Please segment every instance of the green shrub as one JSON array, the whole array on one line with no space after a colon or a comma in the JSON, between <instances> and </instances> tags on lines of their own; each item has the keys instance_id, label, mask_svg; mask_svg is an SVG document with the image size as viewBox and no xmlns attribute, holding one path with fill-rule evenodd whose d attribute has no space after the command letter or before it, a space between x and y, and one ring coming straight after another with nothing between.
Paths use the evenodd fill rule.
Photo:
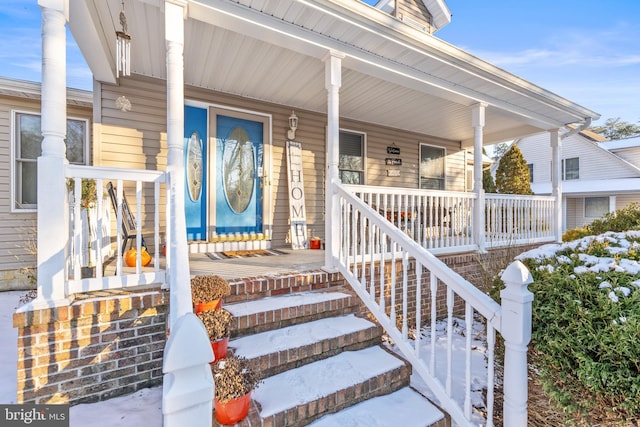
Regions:
<instances>
[{"instance_id":1,"label":"green shrub","mask_svg":"<svg viewBox=\"0 0 640 427\"><path fill-rule=\"evenodd\" d=\"M579 228L571 229L566 231L562 236L562 241L565 242L576 240L587 236L592 234L587 227L581 227Z\"/></svg>"},{"instance_id":2,"label":"green shrub","mask_svg":"<svg viewBox=\"0 0 640 427\"><path fill-rule=\"evenodd\" d=\"M595 220L586 226L568 230L563 234L562 238L563 242L568 242L592 235L598 235L609 231L616 232L623 232L631 230L636 230L640 229L640 204L636 203L631 203L626 207L606 214L602 217Z\"/></svg>"},{"instance_id":3,"label":"green shrub","mask_svg":"<svg viewBox=\"0 0 640 427\"><path fill-rule=\"evenodd\" d=\"M640 205L637 203L631 203L626 207L606 214L601 218L595 220L590 224L587 227L591 235L596 235L604 233L608 231L621 232L640 229Z\"/></svg>"},{"instance_id":4,"label":"green shrub","mask_svg":"<svg viewBox=\"0 0 640 427\"><path fill-rule=\"evenodd\" d=\"M640 418L640 264L636 262L640 246L640 231L626 233L608 233L558 245L546 245L543 250L530 251L518 257L530 270L535 282L528 287L534 293L531 361L539 371L542 384L547 395L575 419L585 418L591 422L600 421L611 416L621 421ZM502 285L498 278L490 294L495 297ZM599 414L599 420L594 420L594 414Z\"/></svg>"}]
</instances>

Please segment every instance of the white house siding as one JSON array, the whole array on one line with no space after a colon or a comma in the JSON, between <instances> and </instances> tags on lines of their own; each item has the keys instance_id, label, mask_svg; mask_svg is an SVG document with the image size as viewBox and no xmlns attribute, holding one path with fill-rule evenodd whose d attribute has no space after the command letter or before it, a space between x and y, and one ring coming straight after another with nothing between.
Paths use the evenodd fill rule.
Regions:
<instances>
[{"instance_id":1,"label":"white house siding","mask_svg":"<svg viewBox=\"0 0 640 427\"><path fill-rule=\"evenodd\" d=\"M613 153L632 164L640 166L640 147L632 147L630 148L611 150Z\"/></svg>"},{"instance_id":2,"label":"white house siding","mask_svg":"<svg viewBox=\"0 0 640 427\"><path fill-rule=\"evenodd\" d=\"M622 162L609 152L600 148L589 140L579 135L573 135L562 140L562 159L579 157L579 177L584 180L625 178L638 176L638 171L632 167ZM551 154L550 137L548 133L542 133L520 140L517 144L528 164L533 164L534 172L534 183L543 183L551 181Z\"/></svg>"},{"instance_id":3,"label":"white house siding","mask_svg":"<svg viewBox=\"0 0 640 427\"><path fill-rule=\"evenodd\" d=\"M640 173L633 163L640 166L640 149L626 149L616 150L615 154L600 147L589 139L578 133L562 140L562 159L579 157L579 181L607 182L611 180L626 178L640 178ZM563 186L566 203L565 216L565 229L571 229L584 226L592 222L595 218L585 217L585 197L594 196L606 196L615 195L616 199L615 209L620 209L632 202L640 202L640 188L638 194L628 193L616 194L612 191L606 191L584 188L571 194L566 191L569 183L575 181L562 181L567 184ZM529 165L533 162L534 184L549 184L551 180L551 151L548 133L541 133L521 140L517 143ZM603 185L599 188L612 188Z\"/></svg>"},{"instance_id":4,"label":"white house siding","mask_svg":"<svg viewBox=\"0 0 640 427\"><path fill-rule=\"evenodd\" d=\"M40 113L40 99L34 95L29 97L17 97L0 95L0 290L23 288L33 286L25 276L25 268L36 268L35 250L36 238L36 212L12 212L11 187L11 148L13 128L11 122L11 110L18 110L24 112ZM73 106L68 107L67 115L91 120L91 109L87 107ZM34 89L40 86L34 84ZM88 139L91 140L91 132Z\"/></svg>"},{"instance_id":5,"label":"white house siding","mask_svg":"<svg viewBox=\"0 0 640 427\"><path fill-rule=\"evenodd\" d=\"M567 198L566 201L566 225L565 223L566 230L572 229L578 227L576 220L576 216L577 208L576 206L577 202L576 198Z\"/></svg>"},{"instance_id":6,"label":"white house siding","mask_svg":"<svg viewBox=\"0 0 640 427\"><path fill-rule=\"evenodd\" d=\"M101 165L134 168L144 168L164 170L166 166L166 114L165 95L166 83L161 80L133 76L122 79L119 86L102 85L100 101L102 120L96 126L95 161ZM460 150L460 141L448 141L406 131L341 118L340 129L366 133L366 163L365 182L370 185L418 188L419 145L423 143L446 148L446 190L464 191L464 152ZM285 144L291 107L262 102L247 98L186 86L184 98L217 106L271 115L272 121L272 167L270 176L273 226L272 247L288 246L289 214ZM302 144L307 225L310 233L324 238L324 193L326 162L326 114L294 109L299 119L296 141ZM387 157L398 157L403 159L399 177L387 177L387 169L393 168L384 164ZM115 107L115 99L124 94L132 103L131 112L122 112ZM402 154L398 156L386 154L386 147L393 144L400 148ZM127 193L133 194L133 190L126 189ZM144 197L151 204L151 198Z\"/></svg>"},{"instance_id":7,"label":"white house siding","mask_svg":"<svg viewBox=\"0 0 640 427\"><path fill-rule=\"evenodd\" d=\"M419 25L424 25L426 32L431 33L432 17L426 8L422 0L396 0L396 16L406 22L410 18L410 24L414 22Z\"/></svg>"}]
</instances>

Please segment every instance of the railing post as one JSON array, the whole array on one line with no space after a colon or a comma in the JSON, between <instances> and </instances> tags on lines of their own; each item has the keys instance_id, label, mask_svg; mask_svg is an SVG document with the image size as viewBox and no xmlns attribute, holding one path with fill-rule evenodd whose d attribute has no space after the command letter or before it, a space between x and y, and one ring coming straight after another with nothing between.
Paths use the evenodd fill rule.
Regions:
<instances>
[{"instance_id":1,"label":"railing post","mask_svg":"<svg viewBox=\"0 0 640 427\"><path fill-rule=\"evenodd\" d=\"M340 243L339 228L340 212L339 199L333 188L333 182L339 182L339 90L341 86L341 65L344 54L334 51L329 51L325 57L325 86L328 98L327 104L327 156L326 189L325 248L325 262L324 269L328 271L336 271L336 257L339 251Z\"/></svg>"},{"instance_id":2,"label":"railing post","mask_svg":"<svg viewBox=\"0 0 640 427\"><path fill-rule=\"evenodd\" d=\"M215 358L211 347L208 343L208 335L202 323L193 313L186 313L174 322L174 327L165 347L163 367L164 378L163 383L163 400L162 407L164 427L181 427L185 426L208 427L212 426L212 417L214 390L214 383L209 363Z\"/></svg>"},{"instance_id":3,"label":"railing post","mask_svg":"<svg viewBox=\"0 0 640 427\"><path fill-rule=\"evenodd\" d=\"M555 198L555 202L553 214L554 220L553 225L556 242L561 243L562 241L563 217L562 202L563 197L562 196L562 141L559 135L559 129L554 129L550 131L550 142L552 150L552 194Z\"/></svg>"},{"instance_id":4,"label":"railing post","mask_svg":"<svg viewBox=\"0 0 640 427\"><path fill-rule=\"evenodd\" d=\"M473 190L477 197L474 207L473 217L474 236L475 242L478 246L478 251L482 253L486 252L485 245L485 196L482 181L483 159L482 146L483 148L483 130L485 123L485 109L488 105L484 103L477 103L472 108L472 125L474 129L474 185Z\"/></svg>"},{"instance_id":5,"label":"railing post","mask_svg":"<svg viewBox=\"0 0 640 427\"><path fill-rule=\"evenodd\" d=\"M529 270L519 261L515 261L509 265L501 276L506 286L501 292L502 308L501 330L505 343L504 376L504 400L503 409L505 426L515 427L527 425L528 372L527 367L527 347L531 338L532 308L533 294L526 288L533 280Z\"/></svg>"}]
</instances>

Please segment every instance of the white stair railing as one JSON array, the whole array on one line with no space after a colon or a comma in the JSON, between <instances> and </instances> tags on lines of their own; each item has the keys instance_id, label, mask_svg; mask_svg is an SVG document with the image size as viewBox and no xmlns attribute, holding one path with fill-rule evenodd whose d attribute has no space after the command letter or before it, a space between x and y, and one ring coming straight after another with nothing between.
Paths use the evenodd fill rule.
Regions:
<instances>
[{"instance_id":1,"label":"white stair railing","mask_svg":"<svg viewBox=\"0 0 640 427\"><path fill-rule=\"evenodd\" d=\"M346 279L386 331L403 356L412 364L414 372L420 376L455 422L461 426L472 426L471 378L472 326L475 319L481 318L486 328L487 348L487 377L486 426L493 426L495 342L495 332L501 333L505 341L504 378L504 426L526 426L527 374L526 352L531 332L531 308L532 294L526 289L531 280L528 270L518 261L508 267L504 276L507 287L502 293L502 307L442 262L344 186L334 182L335 201L340 207L339 235L340 247L335 264ZM466 343L464 363L456 367L453 355L453 320L456 315L462 316L466 325ZM436 351L436 323L446 319L448 335L446 357ZM465 372L464 396L455 395L452 385L453 372ZM423 339L419 329L424 326L431 327L429 355L419 354ZM410 339L409 330L415 331L414 339Z\"/></svg>"}]
</instances>

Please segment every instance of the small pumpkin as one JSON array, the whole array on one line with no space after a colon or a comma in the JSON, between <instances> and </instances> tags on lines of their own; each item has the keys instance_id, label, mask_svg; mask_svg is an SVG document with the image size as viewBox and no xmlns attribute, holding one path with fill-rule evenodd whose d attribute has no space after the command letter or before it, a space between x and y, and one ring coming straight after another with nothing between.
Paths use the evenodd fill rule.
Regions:
<instances>
[{"instance_id":1,"label":"small pumpkin","mask_svg":"<svg viewBox=\"0 0 640 427\"><path fill-rule=\"evenodd\" d=\"M125 254L124 259L127 266L132 267L136 267L137 257L137 249L129 249ZM146 248L142 247L141 252L141 265L146 266L150 263L152 259L150 254L147 252Z\"/></svg>"}]
</instances>

